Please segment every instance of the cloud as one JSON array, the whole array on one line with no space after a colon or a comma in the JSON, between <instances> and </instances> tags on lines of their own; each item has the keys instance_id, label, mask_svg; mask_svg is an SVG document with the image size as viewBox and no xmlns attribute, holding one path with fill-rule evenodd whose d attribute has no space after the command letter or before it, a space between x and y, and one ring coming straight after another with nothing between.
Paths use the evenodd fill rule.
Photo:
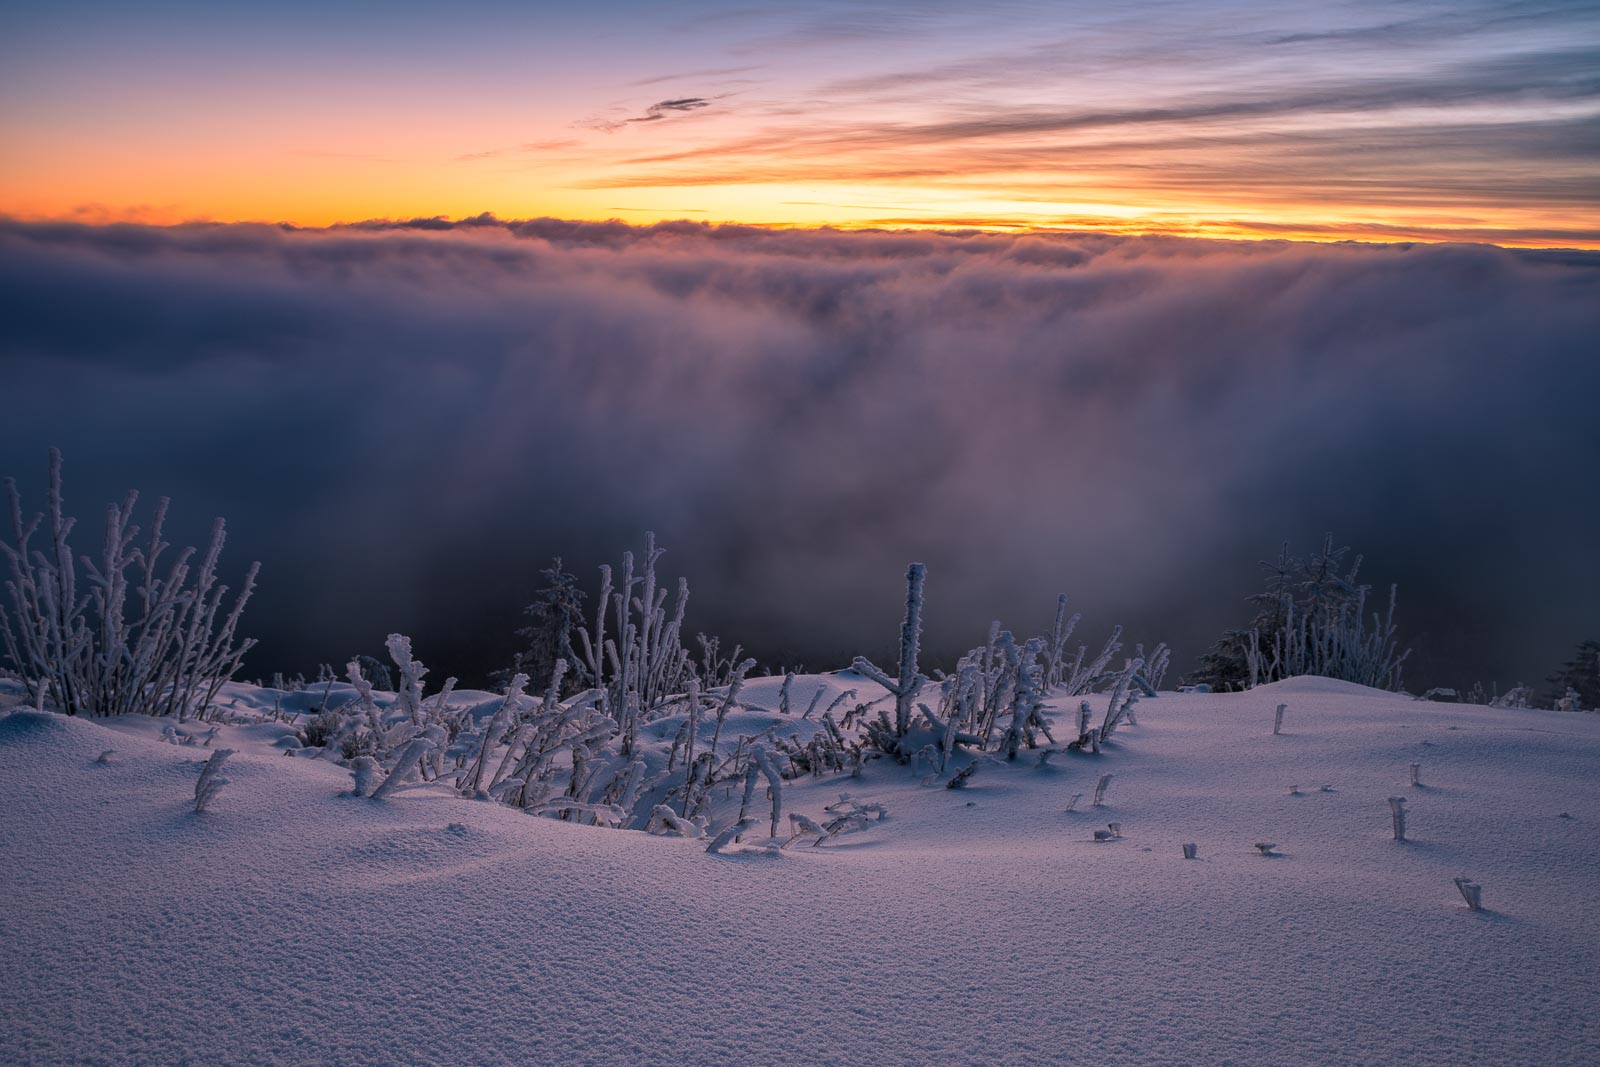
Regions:
<instances>
[{"instance_id":1,"label":"cloud","mask_svg":"<svg viewBox=\"0 0 1600 1067\"><path fill-rule=\"evenodd\" d=\"M627 121L634 122L643 122L658 121L675 112L686 112L702 109L710 106L712 101L699 97L686 97L661 101L649 107L644 115Z\"/></svg>"},{"instance_id":2,"label":"cloud","mask_svg":"<svg viewBox=\"0 0 1600 1067\"><path fill-rule=\"evenodd\" d=\"M660 101L647 108L643 114L626 118L611 118L601 117L588 120L578 125L606 132L613 132L632 124L658 122L676 114L700 110L711 106L713 100L701 97L684 97Z\"/></svg>"},{"instance_id":3,"label":"cloud","mask_svg":"<svg viewBox=\"0 0 1600 1067\"><path fill-rule=\"evenodd\" d=\"M229 516L232 560L264 559L263 589L249 621L265 642L252 670L305 669L377 646L390 630L414 632L423 658L468 676L498 664L546 557L559 552L586 572L653 527L695 590L692 625L754 645L762 655L828 666L893 644L904 563L929 562L930 650L947 657L979 639L992 615L1026 630L1046 624L1057 591L1071 593L1092 635L1120 621L1140 640L1172 639L1186 665L1216 630L1238 621L1257 558L1330 529L1366 553L1372 581L1399 580L1420 682L1533 681L1591 626L1600 573L1589 534L1600 521L1592 405L1600 380L1591 345L1600 327L1600 256L1464 246L1325 246L1102 236L854 232L481 218L337 227L0 224L0 379L7 384L0 461L37 498L45 447L66 449L71 503L84 518L130 485L173 497L180 535L199 539L211 514Z\"/></svg>"}]
</instances>

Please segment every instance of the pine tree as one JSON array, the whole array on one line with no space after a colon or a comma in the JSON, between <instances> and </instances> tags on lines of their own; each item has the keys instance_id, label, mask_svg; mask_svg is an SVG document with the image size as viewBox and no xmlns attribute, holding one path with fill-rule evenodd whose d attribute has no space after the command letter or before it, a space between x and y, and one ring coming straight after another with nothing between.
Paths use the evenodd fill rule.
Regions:
<instances>
[{"instance_id":1,"label":"pine tree","mask_svg":"<svg viewBox=\"0 0 1600 1067\"><path fill-rule=\"evenodd\" d=\"M564 660L570 665L583 663L572 644L573 629L584 625L583 603L586 595L578 586L578 577L565 571L562 558L557 555L549 567L541 571L545 584L523 611L531 622L515 632L526 642L524 649L516 654L512 668L494 673L491 677L502 686L516 673L526 673L532 680L549 679L558 660ZM570 684L581 690L586 683L580 676L569 676Z\"/></svg>"},{"instance_id":2,"label":"pine tree","mask_svg":"<svg viewBox=\"0 0 1600 1067\"><path fill-rule=\"evenodd\" d=\"M1586 639L1577 646L1573 657L1548 679L1551 704L1566 696L1569 689L1577 693L1583 708L1588 709L1600 708L1600 642Z\"/></svg>"},{"instance_id":3,"label":"pine tree","mask_svg":"<svg viewBox=\"0 0 1600 1067\"><path fill-rule=\"evenodd\" d=\"M1398 688L1400 664L1406 656L1393 646L1392 605L1390 622L1369 633L1365 631L1365 598L1371 588L1357 583L1362 560L1359 556L1344 570L1348 546L1336 547L1330 533L1319 549L1304 557L1291 556L1286 542L1277 561L1261 561L1265 574L1264 589L1245 598L1256 610L1249 628L1228 630L1201 660L1189 681L1207 684L1217 691L1243 690L1255 681L1265 682L1294 673L1320 673L1387 688ZM1252 672L1252 657L1260 670Z\"/></svg>"}]
</instances>

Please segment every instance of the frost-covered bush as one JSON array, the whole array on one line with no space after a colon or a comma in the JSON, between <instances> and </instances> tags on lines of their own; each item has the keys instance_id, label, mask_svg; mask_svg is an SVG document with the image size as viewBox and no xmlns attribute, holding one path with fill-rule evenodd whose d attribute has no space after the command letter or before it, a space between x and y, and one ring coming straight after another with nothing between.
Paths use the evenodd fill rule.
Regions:
<instances>
[{"instance_id":1,"label":"frost-covered bush","mask_svg":"<svg viewBox=\"0 0 1600 1067\"><path fill-rule=\"evenodd\" d=\"M1400 650L1394 618L1398 590L1392 586L1386 614L1366 610L1371 587L1357 582L1362 559L1358 556L1346 572L1341 572L1348 547L1335 547L1330 533L1319 550L1305 557L1291 556L1285 543L1279 561L1261 564L1267 571L1266 589L1247 598L1258 610L1249 628L1228 631L1204 657L1189 681L1212 686L1217 691L1235 691L1299 675L1317 675L1393 691L1400 689L1402 666L1410 650Z\"/></svg>"},{"instance_id":2,"label":"frost-covered bush","mask_svg":"<svg viewBox=\"0 0 1600 1067\"><path fill-rule=\"evenodd\" d=\"M1520 709L1532 708L1533 692L1530 686L1516 686L1505 693L1491 699L1490 706L1499 708Z\"/></svg>"},{"instance_id":3,"label":"frost-covered bush","mask_svg":"<svg viewBox=\"0 0 1600 1067\"><path fill-rule=\"evenodd\" d=\"M69 542L77 520L64 515L60 452L50 450L46 512L26 520L14 478L6 479L11 525L10 542L0 537L0 552L7 574L0 603L0 656L8 668L64 713L106 716L138 712L183 717L204 712L255 642L236 637L239 620L253 590L259 564L250 565L239 593L231 600L217 570L225 538L224 520L216 519L205 551L185 547L172 556L162 536L169 501L162 497L154 511L146 537L132 521L139 494L130 491L121 504L107 505L101 547L96 556L76 556Z\"/></svg>"},{"instance_id":4,"label":"frost-covered bush","mask_svg":"<svg viewBox=\"0 0 1600 1067\"><path fill-rule=\"evenodd\" d=\"M683 690L683 684L692 669L688 650L681 643L681 628L688 597L688 582L680 578L670 614L667 609L668 590L657 582L656 564L664 550L657 548L654 533L648 533L642 570L636 574L633 553L624 553L620 584L613 586L613 571L608 565L601 568L602 582L592 631L578 628L581 658L577 665L587 685L599 691L601 710L615 720L621 730L621 754L630 757L636 747L640 724Z\"/></svg>"},{"instance_id":5,"label":"frost-covered bush","mask_svg":"<svg viewBox=\"0 0 1600 1067\"><path fill-rule=\"evenodd\" d=\"M1050 635L1020 640L997 621L990 625L987 641L960 658L952 674L939 673L937 707L917 699L931 682L918 669L926 568L919 563L908 568L906 609L901 623L899 669L894 677L859 656L852 669L885 688L896 703L893 719L885 708L860 722L867 753L932 767L940 774L955 774L963 785L975 764L961 770L952 764L958 753L994 753L1013 761L1022 749L1056 744L1045 707L1049 700L1089 693L1109 686L1110 698L1101 726L1088 728L1089 705L1084 701L1075 739L1066 748L1096 752L1121 724L1132 721L1132 708L1140 693L1154 696L1169 657L1165 644L1156 646L1149 661L1142 655L1115 669L1110 665L1121 648L1121 627L1115 628L1097 655L1090 657L1084 644L1069 659L1065 646L1079 619L1066 616L1066 597L1060 597Z\"/></svg>"},{"instance_id":6,"label":"frost-covered bush","mask_svg":"<svg viewBox=\"0 0 1600 1067\"><path fill-rule=\"evenodd\" d=\"M777 712L745 708L741 701L753 659L730 663L714 639L701 637L699 657L692 659L680 638L688 589L681 580L672 603L655 570L661 552L651 536L641 562L625 555L620 568L604 567L594 616L577 632L578 663L557 658L536 699L526 673L513 674L496 704L476 703L477 716L448 705L453 678L438 695L424 693L425 669L402 634L388 638L398 686L392 701L380 702L359 660L347 666L348 686L335 699L327 677L323 709L301 724L302 741L351 766L357 792L381 800L411 782L426 782L547 818L708 840L714 853L758 827L766 833L760 848L774 849L808 835L818 844L881 818L881 809L844 801L823 820L785 811L786 783L803 776L861 773L865 760L888 756L951 788L962 788L982 765L1041 748L1037 765L1067 749L1056 746L1047 701L1103 690L1110 696L1101 725L1090 729L1087 700L1073 746L1093 750L1127 721L1134 702L1158 680L1142 656L1111 666L1121 646L1119 629L1092 658L1085 646L1065 652L1071 626L1059 609L1051 635L1021 641L994 624L987 640L934 682L921 673L918 660L925 567L909 567L898 670L893 677L861 658L854 669L887 689L886 695L862 701L856 688L833 692L821 685L807 696L795 672L786 673L776 694ZM733 733L753 712L775 721L756 731Z\"/></svg>"}]
</instances>

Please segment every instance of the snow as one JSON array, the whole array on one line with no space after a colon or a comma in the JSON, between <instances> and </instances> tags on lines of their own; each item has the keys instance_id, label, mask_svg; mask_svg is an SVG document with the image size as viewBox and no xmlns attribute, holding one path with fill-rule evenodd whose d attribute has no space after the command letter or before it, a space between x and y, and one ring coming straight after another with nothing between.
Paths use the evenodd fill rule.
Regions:
<instances>
[{"instance_id":1,"label":"snow","mask_svg":"<svg viewBox=\"0 0 1600 1067\"><path fill-rule=\"evenodd\" d=\"M238 749L207 812L194 813L193 786L211 749L161 742L162 720L134 717L103 723L21 711L0 719L0 1060L15 1062L925 1063L1246 1064L1600 1063L1600 833L1600 717L1422 702L1322 679L1291 679L1244 694L1166 694L1144 701L1101 754L987 763L962 791L919 785L910 769L876 761L859 777L786 781L783 808L819 821L841 792L887 808L887 818L814 849L807 839L777 855L745 845L709 856L705 841L572 825L453 795L441 785L411 786L384 802L351 798L348 769L282 752L283 725L222 726L212 746ZM738 729L751 733L776 722L777 680L755 679ZM792 702L803 711L820 684L832 693L869 684L849 675L797 677ZM1102 809L1062 810L1107 772L1116 775ZM1407 842L1392 841L1389 795L1407 797ZM272 709L274 695L231 686L239 708ZM1453 879L1481 883L1485 911L1469 911ZM757 799L752 834L765 832L767 808ZM1067 723L1077 698L1046 708ZM1282 735L1271 733L1277 704L1288 704ZM1122 838L1092 841L1114 821Z\"/></svg>"}]
</instances>

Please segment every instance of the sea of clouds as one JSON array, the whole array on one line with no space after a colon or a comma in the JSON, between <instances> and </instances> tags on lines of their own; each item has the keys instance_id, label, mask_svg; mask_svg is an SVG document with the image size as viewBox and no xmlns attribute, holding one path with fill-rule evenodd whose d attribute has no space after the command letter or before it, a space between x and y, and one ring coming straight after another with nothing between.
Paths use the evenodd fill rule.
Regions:
<instances>
[{"instance_id":1,"label":"sea of clouds","mask_svg":"<svg viewBox=\"0 0 1600 1067\"><path fill-rule=\"evenodd\" d=\"M47 446L66 451L69 503L92 527L98 507L131 486L174 498L178 534L197 539L213 513L229 517L232 561L263 560L262 588L245 628L264 639L251 671L300 670L378 648L391 629L415 634L420 657L473 680L508 657L518 613L554 553L584 577L653 528L669 551L662 566L692 579L691 626L743 641L768 658L823 667L893 646L907 560L929 563L929 650L946 657L980 640L991 616L1030 632L1047 624L1057 591L1069 592L1092 640L1120 621L1135 639L1173 641L1184 670L1220 628L1243 621L1258 561L1287 539L1306 549L1327 529L1366 554L1368 580L1401 583L1401 618L1417 649L1412 676L1420 684L1537 681L1596 628L1600 525L1600 255L1457 245L1316 245L1098 236L849 232L477 219L302 229L246 225L143 226L0 222L0 466L38 503Z\"/></svg>"}]
</instances>

